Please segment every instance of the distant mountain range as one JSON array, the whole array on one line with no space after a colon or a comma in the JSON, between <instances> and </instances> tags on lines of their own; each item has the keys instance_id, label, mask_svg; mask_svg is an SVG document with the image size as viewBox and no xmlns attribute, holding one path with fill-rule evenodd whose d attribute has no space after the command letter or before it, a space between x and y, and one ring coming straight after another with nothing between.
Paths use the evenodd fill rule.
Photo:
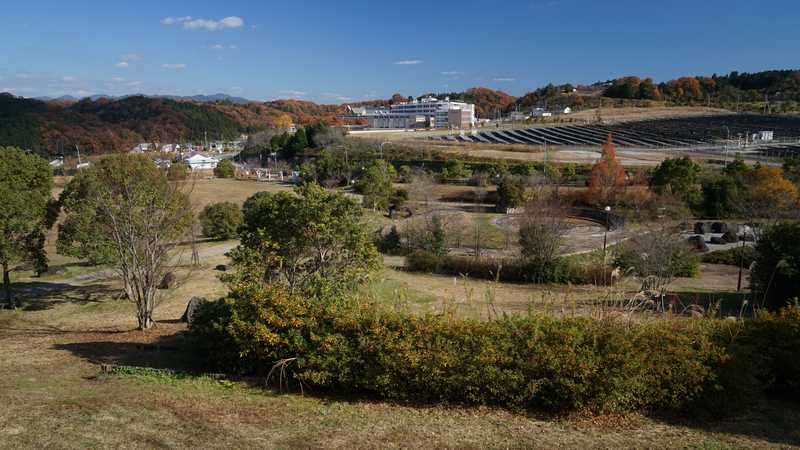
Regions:
<instances>
[{"instance_id":1,"label":"distant mountain range","mask_svg":"<svg viewBox=\"0 0 800 450\"><path fill-rule=\"evenodd\" d=\"M192 101L202 103L211 103L224 101L241 104L250 103L254 101L242 97L232 96L226 94L219 93L208 95L181 96L169 95L149 95L139 94L120 96L116 96L100 94L80 98L69 95L65 95L58 97L34 97L33 100L48 101L66 101L70 102L88 99L94 101L101 99L117 100L132 97L141 96L151 98L161 98L182 101Z\"/></svg>"}]
</instances>

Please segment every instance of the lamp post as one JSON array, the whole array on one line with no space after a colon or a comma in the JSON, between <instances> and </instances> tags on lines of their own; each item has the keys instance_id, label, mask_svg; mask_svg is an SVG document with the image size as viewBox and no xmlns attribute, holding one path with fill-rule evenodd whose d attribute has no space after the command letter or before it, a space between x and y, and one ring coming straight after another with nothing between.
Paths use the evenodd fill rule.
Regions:
<instances>
[{"instance_id":1,"label":"lamp post","mask_svg":"<svg viewBox=\"0 0 800 450\"><path fill-rule=\"evenodd\" d=\"M743 268L744 256L745 240L745 236L741 236L741 244L739 259L739 266L737 286L737 292L741 292L742 282Z\"/></svg>"},{"instance_id":2,"label":"lamp post","mask_svg":"<svg viewBox=\"0 0 800 450\"><path fill-rule=\"evenodd\" d=\"M604 235L603 248L604 260L605 262L605 257L607 245L607 234L609 230L610 226L609 221L609 215L611 210L611 206L607 206L604 208L605 216L605 226Z\"/></svg>"},{"instance_id":3,"label":"lamp post","mask_svg":"<svg viewBox=\"0 0 800 450\"><path fill-rule=\"evenodd\" d=\"M379 145L380 159L384 160L383 147L384 145L391 142L387 141L384 141Z\"/></svg>"},{"instance_id":4,"label":"lamp post","mask_svg":"<svg viewBox=\"0 0 800 450\"><path fill-rule=\"evenodd\" d=\"M611 209L610 205L604 208L605 216L605 225L603 245L603 270L604 282L606 281L605 278L607 262L607 234L609 230L609 216Z\"/></svg>"}]
</instances>

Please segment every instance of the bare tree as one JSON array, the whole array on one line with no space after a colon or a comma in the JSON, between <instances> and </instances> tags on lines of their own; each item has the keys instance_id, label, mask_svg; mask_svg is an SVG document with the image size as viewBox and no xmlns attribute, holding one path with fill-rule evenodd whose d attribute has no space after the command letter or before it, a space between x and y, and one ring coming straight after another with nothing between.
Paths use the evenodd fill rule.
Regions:
<instances>
[{"instance_id":1,"label":"bare tree","mask_svg":"<svg viewBox=\"0 0 800 450\"><path fill-rule=\"evenodd\" d=\"M561 247L563 238L569 229L569 225L566 219L566 212L557 199L543 188L534 194L532 199L525 205L524 212L519 219L520 223L519 237L520 249L522 257L533 265L534 269L540 274L554 263L558 256L558 252Z\"/></svg>"},{"instance_id":2,"label":"bare tree","mask_svg":"<svg viewBox=\"0 0 800 450\"><path fill-rule=\"evenodd\" d=\"M408 188L409 198L414 201L421 203L423 203L426 207L433 198L433 189L435 182L432 176L424 172L420 171L413 174L411 177Z\"/></svg>"},{"instance_id":3,"label":"bare tree","mask_svg":"<svg viewBox=\"0 0 800 450\"><path fill-rule=\"evenodd\" d=\"M447 224L452 220L447 216L434 211L433 213L423 215L410 220L405 225L403 231L405 235L407 245L409 250L422 250L438 254L444 254L447 252L448 244L451 238L449 234L451 229Z\"/></svg>"},{"instance_id":4,"label":"bare tree","mask_svg":"<svg viewBox=\"0 0 800 450\"><path fill-rule=\"evenodd\" d=\"M166 273L171 254L192 224L193 214L183 184L168 181L164 173L145 157L140 155L121 154L106 158L70 183L65 190L66 197L62 197L66 214L65 224L60 228L60 248L80 248L85 254L97 253L114 267L121 277L127 298L136 304L139 330L154 327L153 312L155 306L157 287ZM87 214L92 220L84 220Z\"/></svg>"},{"instance_id":5,"label":"bare tree","mask_svg":"<svg viewBox=\"0 0 800 450\"><path fill-rule=\"evenodd\" d=\"M618 262L622 264L624 270L631 271L643 278L641 291L653 291L660 290L673 281L675 277L687 271L689 267L696 264L697 257L693 250L675 227L659 226L641 232L633 236L624 243L618 257Z\"/></svg>"}]
</instances>

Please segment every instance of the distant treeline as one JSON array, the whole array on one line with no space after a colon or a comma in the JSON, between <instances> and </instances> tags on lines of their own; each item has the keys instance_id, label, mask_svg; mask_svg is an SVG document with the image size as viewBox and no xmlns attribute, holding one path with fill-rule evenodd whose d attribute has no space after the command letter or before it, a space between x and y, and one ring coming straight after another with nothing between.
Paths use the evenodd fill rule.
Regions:
<instances>
[{"instance_id":1,"label":"distant treeline","mask_svg":"<svg viewBox=\"0 0 800 450\"><path fill-rule=\"evenodd\" d=\"M779 109L796 110L800 99L800 70L774 70L754 73L746 73L732 72L727 75L719 76L715 74L710 77L699 76L695 77L683 77L673 80L656 84L652 79L629 76L610 81L603 95L611 98L664 101L674 104L709 103L716 106L728 107L736 104L773 102Z\"/></svg>"}]
</instances>

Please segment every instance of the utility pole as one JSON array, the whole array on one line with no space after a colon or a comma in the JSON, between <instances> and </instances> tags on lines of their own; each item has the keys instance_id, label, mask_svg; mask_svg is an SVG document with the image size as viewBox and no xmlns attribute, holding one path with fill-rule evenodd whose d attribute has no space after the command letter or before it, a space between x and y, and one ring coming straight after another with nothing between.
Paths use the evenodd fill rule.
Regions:
<instances>
[{"instance_id":1,"label":"utility pole","mask_svg":"<svg viewBox=\"0 0 800 450\"><path fill-rule=\"evenodd\" d=\"M745 242L744 235L741 238L742 245L740 249L739 262L739 268L737 286L737 292L741 291L742 282L743 268L743 261Z\"/></svg>"},{"instance_id":2,"label":"utility pole","mask_svg":"<svg viewBox=\"0 0 800 450\"><path fill-rule=\"evenodd\" d=\"M75 145L77 154L78 162L77 168L82 172L82 164L79 147L77 144Z\"/></svg>"}]
</instances>

